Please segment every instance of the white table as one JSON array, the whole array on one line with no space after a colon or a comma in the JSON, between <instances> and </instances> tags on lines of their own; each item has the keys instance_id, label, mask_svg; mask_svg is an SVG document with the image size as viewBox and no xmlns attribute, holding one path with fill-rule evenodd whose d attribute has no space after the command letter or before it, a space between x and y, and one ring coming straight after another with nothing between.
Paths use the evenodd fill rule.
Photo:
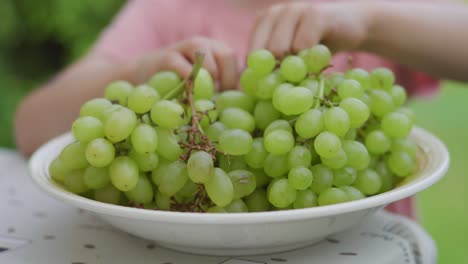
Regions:
<instances>
[{"instance_id":1,"label":"white table","mask_svg":"<svg viewBox=\"0 0 468 264\"><path fill-rule=\"evenodd\" d=\"M122 263L161 264L254 264L262 263L275 264L304 264L315 263L338 264L344 263L349 264L395 264L399 263L412 264L429 264L436 263L436 249L433 241L419 225L405 218L382 212L371 218L359 228L336 235L312 246L292 251L267 255L230 258L226 257L197 256L173 251L162 248L152 242L137 238L115 229L103 222L92 214L75 208L47 196L34 186L28 174L27 162L14 151L0 150L0 264L7 264L118 264Z\"/></svg>"}]
</instances>

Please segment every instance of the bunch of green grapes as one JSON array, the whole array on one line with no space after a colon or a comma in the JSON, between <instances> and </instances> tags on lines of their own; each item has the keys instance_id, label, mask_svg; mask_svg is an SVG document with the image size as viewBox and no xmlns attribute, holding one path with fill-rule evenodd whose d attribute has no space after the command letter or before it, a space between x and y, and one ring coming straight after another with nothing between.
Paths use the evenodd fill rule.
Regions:
<instances>
[{"instance_id":1,"label":"bunch of green grapes","mask_svg":"<svg viewBox=\"0 0 468 264\"><path fill-rule=\"evenodd\" d=\"M378 68L370 72L358 68L350 69L343 73L323 73L330 63L331 55L326 46L318 45L286 57L279 63L268 50L258 50L249 54L246 68L239 80L244 91L233 90L215 94L215 85L209 73L202 68L191 82L183 81L176 73L167 71L157 73L145 84L135 87L124 81L112 82L105 90L105 97L88 101L82 106L79 118L73 123L72 131L76 141L65 147L49 168L52 178L73 192L101 202L161 210L222 213L249 212L315 207L357 200L390 190L417 168L416 145L407 138L415 121L413 112L403 106L406 100L406 93L403 87L395 84L394 74L386 68ZM187 87L184 93L178 92L182 86Z\"/></svg>"}]
</instances>

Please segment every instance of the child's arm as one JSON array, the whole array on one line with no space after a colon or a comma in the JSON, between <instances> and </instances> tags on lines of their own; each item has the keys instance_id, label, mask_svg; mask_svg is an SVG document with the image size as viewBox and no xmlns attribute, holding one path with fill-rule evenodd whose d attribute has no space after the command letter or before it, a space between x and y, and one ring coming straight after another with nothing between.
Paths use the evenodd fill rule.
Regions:
<instances>
[{"instance_id":1,"label":"child's arm","mask_svg":"<svg viewBox=\"0 0 468 264\"><path fill-rule=\"evenodd\" d=\"M238 70L235 53L227 46L217 41L203 38L195 38L177 43L165 49L156 50L132 62L120 62L102 55L94 54L89 55L65 71L55 79L35 91L22 102L17 111L15 123L15 130L17 146L22 153L29 155L43 143L53 137L70 129L70 125L77 116L82 103L92 98L103 96L105 86L111 81L120 79L127 80L135 84L141 83L145 81L156 72L162 70L174 70L184 77L190 73L193 60L194 52L200 50L205 53L205 61L204 66L219 83L221 88L232 88L236 86Z\"/></svg>"},{"instance_id":2,"label":"child's arm","mask_svg":"<svg viewBox=\"0 0 468 264\"><path fill-rule=\"evenodd\" d=\"M259 17L251 39L251 49L267 48L273 51L279 57L291 51L297 51L314 45L321 42L329 46L333 51L358 50L372 52L389 58L400 63L422 70L439 77L468 81L468 6L454 3L440 3L371 1L367 2L325 3L321 4L299 3L280 5L274 6L264 11Z\"/></svg>"}]
</instances>

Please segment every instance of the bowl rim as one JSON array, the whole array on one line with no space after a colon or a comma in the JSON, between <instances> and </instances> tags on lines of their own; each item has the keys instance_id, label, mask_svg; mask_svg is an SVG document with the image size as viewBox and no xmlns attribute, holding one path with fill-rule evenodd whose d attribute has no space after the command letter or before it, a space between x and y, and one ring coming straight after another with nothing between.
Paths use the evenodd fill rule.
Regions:
<instances>
[{"instance_id":1,"label":"bowl rim","mask_svg":"<svg viewBox=\"0 0 468 264\"><path fill-rule=\"evenodd\" d=\"M383 193L363 199L339 204L309 208L262 212L236 213L232 214L222 213L212 214L202 213L180 212L151 210L108 204L85 198L62 189L50 179L48 168L51 158L47 162L48 153L71 141L72 137L69 132L53 139L38 149L32 156L29 162L29 169L33 180L38 187L54 198L95 213L122 217L126 218L171 223L210 224L221 225L225 224L270 223L298 221L306 219L335 216L362 210L381 207L413 195L429 187L441 179L447 171L449 166L449 153L446 147L438 138L422 128L414 127L410 136L428 157L428 162L418 173L428 170L429 176L421 176L404 185ZM434 156L438 159L431 160Z\"/></svg>"}]
</instances>

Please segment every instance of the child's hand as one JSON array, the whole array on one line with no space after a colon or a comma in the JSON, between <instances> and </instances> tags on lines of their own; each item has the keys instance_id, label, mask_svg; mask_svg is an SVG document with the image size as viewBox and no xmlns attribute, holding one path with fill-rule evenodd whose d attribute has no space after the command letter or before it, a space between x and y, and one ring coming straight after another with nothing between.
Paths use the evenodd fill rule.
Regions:
<instances>
[{"instance_id":1,"label":"child's hand","mask_svg":"<svg viewBox=\"0 0 468 264\"><path fill-rule=\"evenodd\" d=\"M318 43L322 43L328 46L333 52L345 50L359 49L363 45L369 30L371 18L371 10L373 5L366 2L362 3L358 2L352 3L298 3L274 5L260 13L251 36L250 47L252 50L264 48L268 49L274 53L276 57L282 57L287 54L293 52L297 52L305 48L311 47Z\"/></svg>"},{"instance_id":2,"label":"child's hand","mask_svg":"<svg viewBox=\"0 0 468 264\"><path fill-rule=\"evenodd\" d=\"M144 82L155 73L162 70L172 70L177 72L184 78L188 76L192 69L192 65L195 59L195 52L200 51L205 54L205 58L203 67L210 72L213 78L218 81L221 89L235 88L237 84L238 70L237 58L233 50L222 42L202 37L197 37L176 43L164 49L153 52L144 56L136 61L132 71L136 82Z\"/></svg>"}]
</instances>

